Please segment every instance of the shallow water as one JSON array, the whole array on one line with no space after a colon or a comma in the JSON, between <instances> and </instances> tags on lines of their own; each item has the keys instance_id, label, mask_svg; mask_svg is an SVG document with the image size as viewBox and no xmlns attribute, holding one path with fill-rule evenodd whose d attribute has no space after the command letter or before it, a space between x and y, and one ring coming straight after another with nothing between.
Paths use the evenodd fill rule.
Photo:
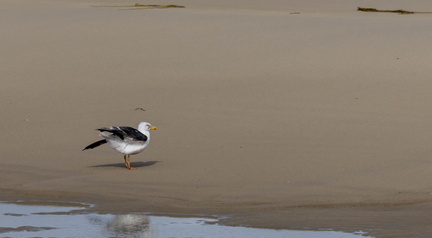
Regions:
<instances>
[{"instance_id":1,"label":"shallow water","mask_svg":"<svg viewBox=\"0 0 432 238\"><path fill-rule=\"evenodd\" d=\"M108 214L96 214L87 212L88 205L80 204L76 204L72 206L50 204L49 206L38 203L0 203L0 237L86 237L99 238L114 237L159 238L239 238L263 237L280 238L284 237L309 238L356 238L363 237L361 231L355 234L331 231L309 231L277 230L227 226L219 225L217 218L179 217L160 216L141 214L124 214L120 215Z\"/></svg>"}]
</instances>

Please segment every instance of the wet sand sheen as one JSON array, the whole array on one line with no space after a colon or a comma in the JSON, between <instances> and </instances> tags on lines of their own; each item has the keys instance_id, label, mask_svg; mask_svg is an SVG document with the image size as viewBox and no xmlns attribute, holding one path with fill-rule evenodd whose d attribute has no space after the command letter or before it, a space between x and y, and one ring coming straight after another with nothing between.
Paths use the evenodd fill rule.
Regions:
<instances>
[{"instance_id":1,"label":"wet sand sheen","mask_svg":"<svg viewBox=\"0 0 432 238\"><path fill-rule=\"evenodd\" d=\"M119 215L107 214L95 214L87 212L88 205L73 204L74 207L64 206L65 203L57 205L53 203L44 206L39 203L0 203L0 234L5 237L19 237L23 236L46 237L136 237L144 238L185 237L204 237L208 238L217 237L234 237L239 238L262 237L286 237L290 236L308 238L332 237L347 238L364 237L360 231L355 234L351 234L339 232L327 231L316 232L312 231L296 231L261 229L238 227L230 227L218 225L218 219L212 218L180 217L157 216L144 214L123 214Z\"/></svg>"}]
</instances>

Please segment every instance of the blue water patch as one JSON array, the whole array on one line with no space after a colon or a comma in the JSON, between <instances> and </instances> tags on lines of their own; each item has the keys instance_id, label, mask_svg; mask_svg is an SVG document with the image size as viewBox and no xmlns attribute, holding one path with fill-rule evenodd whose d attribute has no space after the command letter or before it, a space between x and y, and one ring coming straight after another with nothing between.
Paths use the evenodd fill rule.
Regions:
<instances>
[{"instance_id":1,"label":"blue water patch","mask_svg":"<svg viewBox=\"0 0 432 238\"><path fill-rule=\"evenodd\" d=\"M98 214L85 212L89 205L77 205L72 207L63 205L62 206L13 203L0 203L0 237L81 237L104 238L108 237L129 238L247 238L259 237L278 238L285 238L289 237L302 238L357 238L364 237L361 232L355 233L356 234L332 231L304 231L264 229L241 227L219 225L217 218L178 217L160 216L141 214Z\"/></svg>"}]
</instances>

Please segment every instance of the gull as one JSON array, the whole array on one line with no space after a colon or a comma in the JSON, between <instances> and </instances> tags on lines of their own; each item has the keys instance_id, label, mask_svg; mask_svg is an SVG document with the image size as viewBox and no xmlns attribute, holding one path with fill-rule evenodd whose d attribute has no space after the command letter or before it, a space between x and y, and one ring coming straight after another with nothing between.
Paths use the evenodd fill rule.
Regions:
<instances>
[{"instance_id":1,"label":"gull","mask_svg":"<svg viewBox=\"0 0 432 238\"><path fill-rule=\"evenodd\" d=\"M93 143L84 148L83 150L92 149L97 147L106 143L115 150L120 153L124 155L125 167L130 170L137 169L130 166L130 155L138 154L144 150L149 144L150 140L150 130L157 130L157 127L152 126L149 122L140 122L137 129L131 127L123 126L113 126L96 129L100 132L99 135L105 139Z\"/></svg>"}]
</instances>

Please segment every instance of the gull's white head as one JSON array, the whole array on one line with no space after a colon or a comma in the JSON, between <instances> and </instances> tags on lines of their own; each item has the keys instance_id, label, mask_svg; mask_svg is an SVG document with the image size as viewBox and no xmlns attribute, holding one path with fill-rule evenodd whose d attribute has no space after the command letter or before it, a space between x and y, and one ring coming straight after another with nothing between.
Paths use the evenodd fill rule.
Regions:
<instances>
[{"instance_id":1,"label":"gull's white head","mask_svg":"<svg viewBox=\"0 0 432 238\"><path fill-rule=\"evenodd\" d=\"M150 123L146 122L141 122L138 126L138 130L140 131L144 131L157 130L157 127L152 126Z\"/></svg>"}]
</instances>

